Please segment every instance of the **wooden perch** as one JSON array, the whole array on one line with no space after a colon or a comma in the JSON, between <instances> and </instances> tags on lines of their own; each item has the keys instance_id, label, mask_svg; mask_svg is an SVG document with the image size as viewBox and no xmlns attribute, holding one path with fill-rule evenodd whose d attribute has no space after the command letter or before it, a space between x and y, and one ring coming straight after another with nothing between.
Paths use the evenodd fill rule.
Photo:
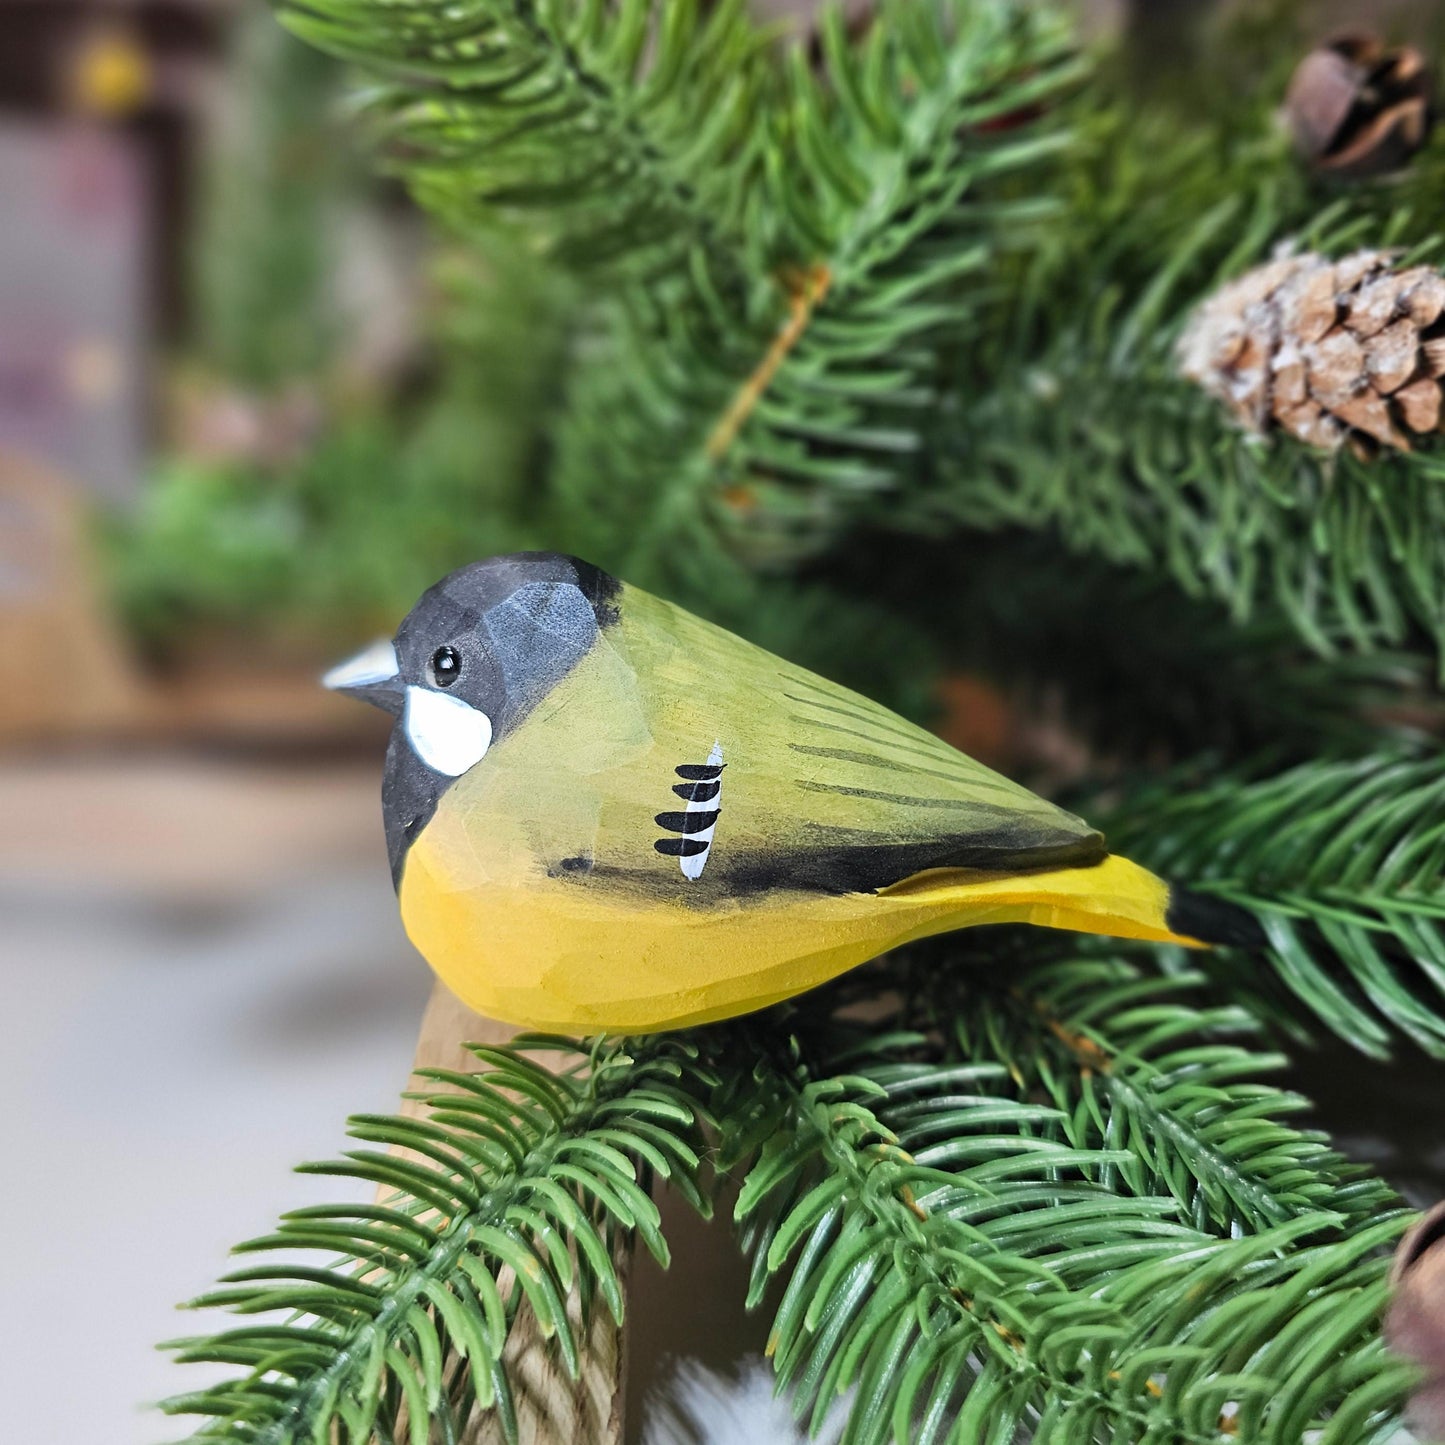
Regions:
<instances>
[{"instance_id":1,"label":"wooden perch","mask_svg":"<svg viewBox=\"0 0 1445 1445\"><path fill-rule=\"evenodd\" d=\"M579 1379L571 1381L556 1349L540 1334L527 1304L521 1306L503 1355L503 1365L513 1389L521 1445L617 1445L622 1440L625 1362L624 1335L605 1308L594 1309L590 1328L583 1332L578 1299L574 1291L567 1309L582 1350ZM504 1043L518 1031L472 1012L438 981L434 988L423 1017L413 1068L475 1069L477 1060L463 1047L466 1042ZM477 1412L465 1425L459 1445L502 1445L504 1437L493 1412ZM424 1111L421 1103L404 1099L399 1112L414 1116ZM625 1257L615 1261L625 1289ZM431 1089L439 1087L431 1081L414 1081Z\"/></svg>"}]
</instances>

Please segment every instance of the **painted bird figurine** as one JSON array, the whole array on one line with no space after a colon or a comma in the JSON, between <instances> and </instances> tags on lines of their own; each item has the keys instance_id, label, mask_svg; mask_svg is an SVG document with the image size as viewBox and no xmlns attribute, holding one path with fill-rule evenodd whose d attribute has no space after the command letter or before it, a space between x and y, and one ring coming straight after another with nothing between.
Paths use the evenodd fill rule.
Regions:
<instances>
[{"instance_id":1,"label":"painted bird figurine","mask_svg":"<svg viewBox=\"0 0 1445 1445\"><path fill-rule=\"evenodd\" d=\"M1108 852L1101 833L872 701L793 665L573 557L523 552L462 567L425 593L394 636L326 674L327 686L381 706L397 719L387 749L382 796L386 839L404 925L412 941L452 990L478 1012L523 1026L573 1033L657 1031L745 1013L807 990L905 941L978 924L1010 922L1193 945L1229 940L1205 901Z\"/></svg>"}]
</instances>

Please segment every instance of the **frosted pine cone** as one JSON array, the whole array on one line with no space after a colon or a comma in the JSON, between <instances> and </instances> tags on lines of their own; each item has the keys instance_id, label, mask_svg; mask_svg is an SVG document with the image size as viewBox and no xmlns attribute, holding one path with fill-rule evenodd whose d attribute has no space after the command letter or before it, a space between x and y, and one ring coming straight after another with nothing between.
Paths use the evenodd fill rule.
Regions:
<instances>
[{"instance_id":1,"label":"frosted pine cone","mask_svg":"<svg viewBox=\"0 0 1445 1445\"><path fill-rule=\"evenodd\" d=\"M1313 253L1280 257L1224 286L1198 308L1180 341L1179 356L1182 373L1225 403L1247 428L1262 434L1278 427L1315 446L1332 450L1348 439L1358 444L1364 437L1408 451L1412 440L1441 428L1445 348L1445 276L1427 267L1395 268L1390 252L1360 251L1334 262Z\"/></svg>"}]
</instances>

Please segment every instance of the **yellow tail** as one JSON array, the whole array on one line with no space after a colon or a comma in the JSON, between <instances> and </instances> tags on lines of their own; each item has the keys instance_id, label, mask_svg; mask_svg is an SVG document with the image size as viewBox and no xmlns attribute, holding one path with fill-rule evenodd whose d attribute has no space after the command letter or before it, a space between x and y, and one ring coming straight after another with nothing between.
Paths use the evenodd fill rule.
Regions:
<instances>
[{"instance_id":1,"label":"yellow tail","mask_svg":"<svg viewBox=\"0 0 1445 1445\"><path fill-rule=\"evenodd\" d=\"M882 896L920 898L961 915L955 925L1013 922L1126 938L1170 942L1192 947L1209 947L1205 940L1177 931L1169 922L1172 896L1168 883L1122 856L1110 855L1097 865L1021 874L994 874L954 870L932 870L881 890Z\"/></svg>"}]
</instances>

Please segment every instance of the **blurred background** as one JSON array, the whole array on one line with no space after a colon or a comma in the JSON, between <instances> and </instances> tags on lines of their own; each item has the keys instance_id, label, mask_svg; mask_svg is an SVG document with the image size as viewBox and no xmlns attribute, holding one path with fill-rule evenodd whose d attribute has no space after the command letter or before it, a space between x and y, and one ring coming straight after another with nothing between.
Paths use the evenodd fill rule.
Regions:
<instances>
[{"instance_id":1,"label":"blurred background","mask_svg":"<svg viewBox=\"0 0 1445 1445\"><path fill-rule=\"evenodd\" d=\"M528 487L540 439L530 425L550 379L565 299L519 255L449 247L366 158L338 67L285 34L256 0L0 0L0 1067L4 1152L16 1179L4 1197L7 1437L34 1445L153 1440L165 1430L139 1407L178 1386L153 1343L185 1328L171 1307L215 1278L230 1243L265 1230L276 1211L336 1192L335 1183L291 1177L289 1165L335 1151L347 1112L388 1109L405 1078L430 977L401 935L382 845L377 797L384 719L320 692L314 678L327 661L393 626L421 589L461 561L549 541ZM1352 1079L1301 1074L1350 1149L1393 1170L1396 1183L1438 1196L1445 1156L1361 1134L1359 1099L1410 1101L1410 1072L1356 1066ZM1071 744L969 674L927 680L928 705L950 736L1005 767L1028 736L1057 761ZM678 1347L724 1360L744 1336L690 1341L658 1278L643 1273L636 1345L641 1360ZM1090 25L1138 25L1146 45L1176 46L1205 4L1088 5ZM678 1265L692 1299L740 1295L702 1245ZM1344 17L1396 24L1425 6L1316 5L1321 34Z\"/></svg>"},{"instance_id":2,"label":"blurred background","mask_svg":"<svg viewBox=\"0 0 1445 1445\"><path fill-rule=\"evenodd\" d=\"M376 732L313 685L319 664L401 601L396 581L372 583L347 618L344 582L305 534L332 478L370 472L375 486L396 466L395 406L426 364L428 305L416 221L397 195L367 180L339 122L335 68L283 34L262 6L215 0L0 2L0 849L0 1051L6 1155L29 1182L6 1191L6 1232L31 1229L42 1196L47 1220L5 1270L7 1435L36 1442L156 1440L167 1427L142 1406L177 1387L154 1342L185 1330L174 1304L204 1287L235 1240L265 1228L277 1210L330 1191L288 1175L293 1163L334 1151L347 1111L391 1107L406 1075L429 977L400 934L377 824ZM355 576L372 573L376 544L351 536ZM72 1388L75 1359L87 1360L84 1390ZM83 1308L69 1292L89 1280Z\"/></svg>"}]
</instances>

